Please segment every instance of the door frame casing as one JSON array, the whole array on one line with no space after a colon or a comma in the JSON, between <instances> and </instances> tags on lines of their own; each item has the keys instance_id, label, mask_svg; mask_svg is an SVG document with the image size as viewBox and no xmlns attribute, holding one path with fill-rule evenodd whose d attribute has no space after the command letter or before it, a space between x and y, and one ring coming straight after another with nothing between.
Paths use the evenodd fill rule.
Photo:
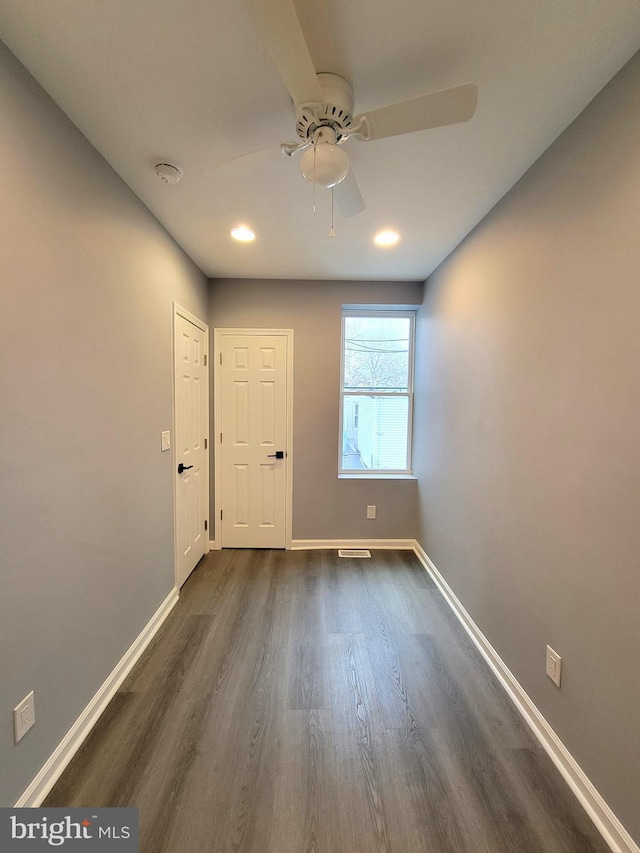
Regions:
<instances>
[{"instance_id":1,"label":"door frame casing","mask_svg":"<svg viewBox=\"0 0 640 853\"><path fill-rule=\"evenodd\" d=\"M222 484L221 445L219 439L222 421L221 367L220 360L222 349L222 337L235 335L254 336L276 335L286 337L287 342L286 365L286 446L287 460L285 482L285 549L290 551L292 539L293 456L293 361L294 333L292 329L234 328L214 328L213 333L214 429L212 439L214 443L214 521L215 539L211 545L217 549L222 548L222 532L220 522Z\"/></svg>"},{"instance_id":2,"label":"door frame casing","mask_svg":"<svg viewBox=\"0 0 640 853\"><path fill-rule=\"evenodd\" d=\"M174 578L176 586L179 590L178 575L177 495L176 484L177 452L176 431L176 320L179 315L204 332L206 363L203 367L205 372L204 393L204 404L206 416L205 439L203 488L205 495L204 505L208 530L205 532L205 555L210 551L209 542L211 523L209 484L210 476L210 459L209 450L211 426L209 399L210 360L208 356L209 348L209 326L198 317L182 307L176 301L172 301L172 438L171 442L173 503Z\"/></svg>"}]
</instances>

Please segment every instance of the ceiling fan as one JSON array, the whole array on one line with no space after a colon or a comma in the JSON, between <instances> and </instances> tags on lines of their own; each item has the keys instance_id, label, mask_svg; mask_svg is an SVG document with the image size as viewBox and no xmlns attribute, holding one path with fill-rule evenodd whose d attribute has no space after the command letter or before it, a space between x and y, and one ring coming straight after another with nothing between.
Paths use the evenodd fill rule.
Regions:
<instances>
[{"instance_id":1,"label":"ceiling fan","mask_svg":"<svg viewBox=\"0 0 640 853\"><path fill-rule=\"evenodd\" d=\"M244 0L260 37L293 101L296 112L296 129L298 140L282 144L281 149L288 157L305 149L300 168L307 179L318 185L335 188L335 199L342 216L347 217L360 213L365 207L349 158L340 146L352 137L362 141L369 141L467 121L474 115L477 103L477 86L472 82L433 92L354 116L353 90L349 82L336 74L316 72L292 0Z\"/></svg>"}]
</instances>

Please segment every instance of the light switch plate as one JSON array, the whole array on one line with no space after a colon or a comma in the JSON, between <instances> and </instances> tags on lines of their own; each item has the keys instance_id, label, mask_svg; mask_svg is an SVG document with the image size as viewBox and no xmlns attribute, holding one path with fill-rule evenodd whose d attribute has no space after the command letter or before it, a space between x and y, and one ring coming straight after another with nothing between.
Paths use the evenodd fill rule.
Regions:
<instances>
[{"instance_id":1,"label":"light switch plate","mask_svg":"<svg viewBox=\"0 0 640 853\"><path fill-rule=\"evenodd\" d=\"M170 431L169 430L165 431L162 431L161 436L161 451L165 451L169 450L171 446Z\"/></svg>"},{"instance_id":2,"label":"light switch plate","mask_svg":"<svg viewBox=\"0 0 640 853\"><path fill-rule=\"evenodd\" d=\"M366 509L366 518L369 519L375 519L376 517L376 506L374 505L369 505Z\"/></svg>"}]
</instances>

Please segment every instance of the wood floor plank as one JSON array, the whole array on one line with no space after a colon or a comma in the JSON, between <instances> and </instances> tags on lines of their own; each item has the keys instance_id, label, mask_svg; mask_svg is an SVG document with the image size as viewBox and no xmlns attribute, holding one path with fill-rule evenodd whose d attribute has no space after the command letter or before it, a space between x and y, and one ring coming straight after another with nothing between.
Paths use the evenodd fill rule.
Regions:
<instances>
[{"instance_id":1,"label":"wood floor plank","mask_svg":"<svg viewBox=\"0 0 640 853\"><path fill-rule=\"evenodd\" d=\"M385 714L381 702L381 696L376 687L368 646L365 639L360 635L330 635L325 650L330 688L330 706L332 714L334 732L348 732L357 734L361 731L362 721L366 717L368 728L383 732L385 728Z\"/></svg>"},{"instance_id":2,"label":"wood floor plank","mask_svg":"<svg viewBox=\"0 0 640 853\"><path fill-rule=\"evenodd\" d=\"M335 816L338 838L338 850L353 853L387 853L392 850L389 834L389 821L383 797L383 783L377 750L367 733L365 721L362 733L349 732L335 734L332 741L338 783L343 796L336 798Z\"/></svg>"},{"instance_id":3,"label":"wood floor plank","mask_svg":"<svg viewBox=\"0 0 640 853\"><path fill-rule=\"evenodd\" d=\"M183 588L179 602L48 797L46 806L136 806L140 809L141 853L607 853L608 849L540 746L535 742L498 683L416 559L406 552L373 552L370 560L341 559L332 551L296 552L244 550L214 552L205 557Z\"/></svg>"},{"instance_id":4,"label":"wood floor plank","mask_svg":"<svg viewBox=\"0 0 640 853\"><path fill-rule=\"evenodd\" d=\"M338 795L335 784L336 777L331 726L331 713L326 710L302 710L284 712L278 736L279 747L277 772L274 782L274 810L269 850L293 850L327 853L338 849L335 831L336 806Z\"/></svg>"},{"instance_id":5,"label":"wood floor plank","mask_svg":"<svg viewBox=\"0 0 640 853\"><path fill-rule=\"evenodd\" d=\"M570 853L577 850L591 853L600 849L601 841L593 838L593 827L586 814L579 810L569 816L563 805L566 793L565 785L558 773L553 772L553 766L549 757L536 745L528 748L512 750L510 766L513 772L513 776L524 795L521 800L530 820L536 826L540 839L552 839L547 849L552 853Z\"/></svg>"},{"instance_id":6,"label":"wood floor plank","mask_svg":"<svg viewBox=\"0 0 640 853\"><path fill-rule=\"evenodd\" d=\"M366 560L341 558L332 559L333 552L323 552L322 556L324 568L327 574L328 584L328 595L327 626L329 633L350 635L362 633L361 597L364 587L362 580L362 574L363 570L361 564Z\"/></svg>"},{"instance_id":7,"label":"wood floor plank","mask_svg":"<svg viewBox=\"0 0 640 853\"><path fill-rule=\"evenodd\" d=\"M385 769L385 777L390 783L385 784L384 795L390 820L390 832L394 850L410 850L419 853L430 853L434 850L463 850L463 836L459 826L458 805L443 767L438 764L431 742L433 733L422 729L413 720L411 726L403 730L392 730L387 732L383 748L383 765Z\"/></svg>"},{"instance_id":8,"label":"wood floor plank","mask_svg":"<svg viewBox=\"0 0 640 853\"><path fill-rule=\"evenodd\" d=\"M325 645L317 643L308 643L301 645L292 645L289 654L289 709L294 710L319 710L329 707L327 679L325 677L326 666L325 655Z\"/></svg>"}]
</instances>

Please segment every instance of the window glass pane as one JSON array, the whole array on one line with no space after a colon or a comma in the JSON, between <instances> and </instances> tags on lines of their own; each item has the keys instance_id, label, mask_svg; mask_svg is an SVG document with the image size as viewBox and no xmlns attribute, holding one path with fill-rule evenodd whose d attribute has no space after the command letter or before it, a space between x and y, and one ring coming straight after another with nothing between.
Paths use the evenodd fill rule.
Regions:
<instances>
[{"instance_id":1,"label":"window glass pane","mask_svg":"<svg viewBox=\"0 0 640 853\"><path fill-rule=\"evenodd\" d=\"M379 470L397 470L402 471L408 469L408 433L409 399L405 396L392 397L386 396L358 396L343 396L343 448L342 469L346 471Z\"/></svg>"},{"instance_id":2,"label":"window glass pane","mask_svg":"<svg viewBox=\"0 0 640 853\"><path fill-rule=\"evenodd\" d=\"M346 316L345 321L344 390L364 390L394 392L407 392L409 381L409 340L411 324L408 317L356 317Z\"/></svg>"}]
</instances>

